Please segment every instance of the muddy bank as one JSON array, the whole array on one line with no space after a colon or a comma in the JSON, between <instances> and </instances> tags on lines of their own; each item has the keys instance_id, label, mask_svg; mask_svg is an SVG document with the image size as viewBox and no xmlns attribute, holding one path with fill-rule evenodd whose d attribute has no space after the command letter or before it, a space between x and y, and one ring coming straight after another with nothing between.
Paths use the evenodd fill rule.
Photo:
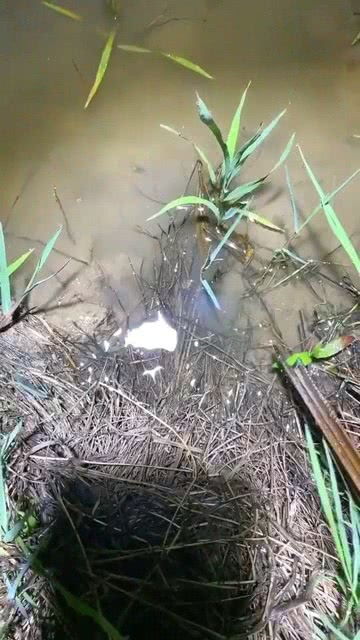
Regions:
<instances>
[{"instance_id":1,"label":"muddy bank","mask_svg":"<svg viewBox=\"0 0 360 640\"><path fill-rule=\"evenodd\" d=\"M176 351L134 349L123 345L126 325L110 314L92 333L68 337L34 316L1 337L3 391L1 408L7 433L21 422L16 444L9 457L6 472L12 517L25 512L27 525L21 534L34 559L25 561L18 539L1 546L4 570L12 581L20 571L23 590L11 601L6 583L1 586L2 611L6 614L11 638L61 638L70 631L78 638L90 633L101 639L106 632L129 634L131 638L180 636L225 638L242 637L270 638L280 630L283 638L313 638L314 614L322 611L335 618L342 599L331 580L322 577L335 571L332 541L327 531L309 469L302 428L304 413L271 371L261 373L252 363L250 336L224 335L207 331L201 321L203 290L188 280L191 269L179 230L173 226L159 241L161 260L155 263L152 281L135 278L141 295L143 317L152 318L160 311L179 335ZM355 343L330 370L320 366L310 370L318 387L345 422L351 438L359 440L357 412L357 379L351 374L358 366L359 353Z\"/></svg>"}]
</instances>

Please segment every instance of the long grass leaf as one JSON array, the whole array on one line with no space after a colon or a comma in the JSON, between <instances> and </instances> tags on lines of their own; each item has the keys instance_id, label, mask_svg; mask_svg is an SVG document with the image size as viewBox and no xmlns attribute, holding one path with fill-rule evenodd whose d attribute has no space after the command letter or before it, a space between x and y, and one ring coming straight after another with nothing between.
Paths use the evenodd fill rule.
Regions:
<instances>
[{"instance_id":1,"label":"long grass leaf","mask_svg":"<svg viewBox=\"0 0 360 640\"><path fill-rule=\"evenodd\" d=\"M201 283L204 289L214 305L216 309L220 310L222 308L221 307L210 285L206 280L201 278Z\"/></svg>"},{"instance_id":2,"label":"long grass leaf","mask_svg":"<svg viewBox=\"0 0 360 640\"><path fill-rule=\"evenodd\" d=\"M297 145L300 156L308 174L318 194L321 201L321 202L325 202L327 199L327 197L320 184L316 178L314 173L306 159L300 146L301 145Z\"/></svg>"},{"instance_id":3,"label":"long grass leaf","mask_svg":"<svg viewBox=\"0 0 360 640\"><path fill-rule=\"evenodd\" d=\"M230 161L232 161L235 154L237 142L241 125L241 117L248 90L252 82L249 82L244 91L240 100L240 102L232 120L226 143L228 149Z\"/></svg>"},{"instance_id":4,"label":"long grass leaf","mask_svg":"<svg viewBox=\"0 0 360 640\"><path fill-rule=\"evenodd\" d=\"M338 192L340 192L354 177L360 173L360 169L358 169L352 174L338 187L332 192L326 196L327 202L331 203L332 200ZM314 209L312 212L300 226L297 233L300 233L303 229L313 218L317 214L321 211L322 207L322 202L320 202Z\"/></svg>"},{"instance_id":5,"label":"long grass leaf","mask_svg":"<svg viewBox=\"0 0 360 640\"><path fill-rule=\"evenodd\" d=\"M30 290L31 286L32 286L37 275L43 267L48 259L53 249L62 230L62 226L61 225L55 233L48 241L43 249L43 250L35 268L31 278L24 292L25 293Z\"/></svg>"},{"instance_id":6,"label":"long grass leaf","mask_svg":"<svg viewBox=\"0 0 360 640\"><path fill-rule=\"evenodd\" d=\"M327 200L330 202L335 196L336 195L346 187L353 179L355 177L360 173L360 169L355 170L350 176L333 191L327 196Z\"/></svg>"},{"instance_id":7,"label":"long grass leaf","mask_svg":"<svg viewBox=\"0 0 360 640\"><path fill-rule=\"evenodd\" d=\"M285 114L287 110L285 108L258 134L256 134L256 138L252 143L247 145L243 151L240 150L240 162L241 164L261 145L274 129Z\"/></svg>"},{"instance_id":8,"label":"long grass leaf","mask_svg":"<svg viewBox=\"0 0 360 640\"><path fill-rule=\"evenodd\" d=\"M228 163L229 161L229 153L221 132L212 115L212 114L205 103L197 93L197 106L200 119L211 131L215 137L222 150L224 157L225 162Z\"/></svg>"},{"instance_id":9,"label":"long grass leaf","mask_svg":"<svg viewBox=\"0 0 360 640\"><path fill-rule=\"evenodd\" d=\"M194 145L194 147L203 163L206 165L212 185L216 185L216 177L214 169L211 164L204 152L196 145Z\"/></svg>"},{"instance_id":10,"label":"long grass leaf","mask_svg":"<svg viewBox=\"0 0 360 640\"><path fill-rule=\"evenodd\" d=\"M345 251L348 255L353 265L359 274L360 272L360 258L359 254L352 243L345 229L341 223L334 210L332 205L323 203L323 207L327 221L333 233L340 243Z\"/></svg>"},{"instance_id":11,"label":"long grass leaf","mask_svg":"<svg viewBox=\"0 0 360 640\"><path fill-rule=\"evenodd\" d=\"M220 242L216 247L211 253L209 259L209 264L211 264L215 259L232 234L244 215L245 210L241 210L235 220L228 229L222 238Z\"/></svg>"},{"instance_id":12,"label":"long grass leaf","mask_svg":"<svg viewBox=\"0 0 360 640\"><path fill-rule=\"evenodd\" d=\"M223 200L226 202L234 203L244 198L251 193L260 187L261 184L266 180L267 176L264 177L248 183L241 185L237 187L225 196Z\"/></svg>"},{"instance_id":13,"label":"long grass leaf","mask_svg":"<svg viewBox=\"0 0 360 640\"><path fill-rule=\"evenodd\" d=\"M9 526L8 516L7 501L7 495L5 479L4 474L4 461L0 458L0 542L8 530Z\"/></svg>"},{"instance_id":14,"label":"long grass leaf","mask_svg":"<svg viewBox=\"0 0 360 640\"><path fill-rule=\"evenodd\" d=\"M56 580L52 580L56 588L62 595L68 606L78 614L92 619L107 635L110 640L124 640L124 636L101 614L81 599L74 595L69 591L60 583Z\"/></svg>"},{"instance_id":15,"label":"long grass leaf","mask_svg":"<svg viewBox=\"0 0 360 640\"><path fill-rule=\"evenodd\" d=\"M212 75L211 75L201 67L197 64L194 63L186 58L169 53L164 52L160 52L162 56L163 56L184 67L192 71L209 79L214 79Z\"/></svg>"},{"instance_id":16,"label":"long grass leaf","mask_svg":"<svg viewBox=\"0 0 360 640\"><path fill-rule=\"evenodd\" d=\"M353 265L356 269L359 274L360 272L360 257L352 243L346 231L332 206L329 202L330 196L326 195L314 174L304 155L300 146L298 145L299 152L307 172L319 196L321 208L323 208L327 221L333 233L349 257Z\"/></svg>"},{"instance_id":17,"label":"long grass leaf","mask_svg":"<svg viewBox=\"0 0 360 640\"><path fill-rule=\"evenodd\" d=\"M295 138L296 133L293 133L290 138L278 161L276 163L272 168L269 173L269 175L274 172L284 163L292 149Z\"/></svg>"},{"instance_id":18,"label":"long grass leaf","mask_svg":"<svg viewBox=\"0 0 360 640\"><path fill-rule=\"evenodd\" d=\"M30 250L23 254L9 265L8 265L7 269L8 271L8 275L10 276L19 269L33 252L35 250L31 249Z\"/></svg>"},{"instance_id":19,"label":"long grass leaf","mask_svg":"<svg viewBox=\"0 0 360 640\"><path fill-rule=\"evenodd\" d=\"M8 271L5 242L2 223L0 221L0 282L1 304L1 308L3 315L9 312L11 308L11 296L10 279Z\"/></svg>"},{"instance_id":20,"label":"long grass leaf","mask_svg":"<svg viewBox=\"0 0 360 640\"><path fill-rule=\"evenodd\" d=\"M134 45L120 44L118 44L117 47L118 48L125 51L129 52L138 53L151 53L153 52L149 49L142 47Z\"/></svg>"},{"instance_id":21,"label":"long grass leaf","mask_svg":"<svg viewBox=\"0 0 360 640\"><path fill-rule=\"evenodd\" d=\"M311 433L307 424L305 430L306 437L310 459L315 481L321 504L324 513L334 542L342 569L346 569L346 565L341 540L330 499L319 460Z\"/></svg>"},{"instance_id":22,"label":"long grass leaf","mask_svg":"<svg viewBox=\"0 0 360 640\"><path fill-rule=\"evenodd\" d=\"M331 631L334 637L334 640L336 639L341 640L355 640L355 638L350 638L343 633L339 628L334 625L328 617L324 614L319 614L319 617L321 621L327 628L327 629Z\"/></svg>"},{"instance_id":23,"label":"long grass leaf","mask_svg":"<svg viewBox=\"0 0 360 640\"><path fill-rule=\"evenodd\" d=\"M353 556L352 559L352 572L353 576L352 585L352 591L356 598L356 604L359 605L360 599L360 594L359 590L360 582L360 514L359 507L356 506L351 495L349 495L350 511L350 517L352 537Z\"/></svg>"},{"instance_id":24,"label":"long grass leaf","mask_svg":"<svg viewBox=\"0 0 360 640\"><path fill-rule=\"evenodd\" d=\"M116 34L116 29L111 31L108 37L104 48L102 52L96 75L95 80L90 90L88 97L84 106L84 109L88 109L87 108L97 92L103 80L106 70L108 66Z\"/></svg>"},{"instance_id":25,"label":"long grass leaf","mask_svg":"<svg viewBox=\"0 0 360 640\"><path fill-rule=\"evenodd\" d=\"M284 230L279 227L266 218L255 213L247 210L244 213L247 218L252 222L259 224L271 230L279 232L284 233Z\"/></svg>"},{"instance_id":26,"label":"long grass leaf","mask_svg":"<svg viewBox=\"0 0 360 640\"><path fill-rule=\"evenodd\" d=\"M43 0L42 4L47 7L64 16L72 19L77 21L81 21L83 19L80 15L76 13L71 10L56 4Z\"/></svg>"},{"instance_id":27,"label":"long grass leaf","mask_svg":"<svg viewBox=\"0 0 360 640\"><path fill-rule=\"evenodd\" d=\"M325 451L329 473L330 483L335 513L337 524L337 528L341 542L345 566L343 567L344 573L349 581L349 588L351 588L352 568L351 570L352 564L351 553L348 540L347 531L344 522L344 516L341 503L341 499L334 465L327 442L325 440L323 443Z\"/></svg>"},{"instance_id":28,"label":"long grass leaf","mask_svg":"<svg viewBox=\"0 0 360 640\"><path fill-rule=\"evenodd\" d=\"M158 212L147 219L149 221L154 219L175 208L186 206L197 205L203 206L209 209L213 212L217 219L219 219L220 215L219 209L216 206L212 201L197 196L193 196L183 196L176 199L167 204Z\"/></svg>"},{"instance_id":29,"label":"long grass leaf","mask_svg":"<svg viewBox=\"0 0 360 640\"><path fill-rule=\"evenodd\" d=\"M297 233L299 229L300 223L299 218L299 214L296 203L294 192L291 181L290 176L287 165L285 165L285 173L287 185L289 192L292 211L294 228L294 232Z\"/></svg>"}]
</instances>

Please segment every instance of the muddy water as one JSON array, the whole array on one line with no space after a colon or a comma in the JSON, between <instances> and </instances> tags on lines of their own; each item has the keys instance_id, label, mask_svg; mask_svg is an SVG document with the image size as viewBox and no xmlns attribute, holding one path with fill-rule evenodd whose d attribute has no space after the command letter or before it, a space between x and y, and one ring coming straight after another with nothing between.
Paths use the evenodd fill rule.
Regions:
<instances>
[{"instance_id":1,"label":"muddy water","mask_svg":"<svg viewBox=\"0 0 360 640\"><path fill-rule=\"evenodd\" d=\"M77 23L53 12L34 0L6 0L2 3L0 29L2 90L0 99L1 147L1 216L6 228L10 257L48 238L60 222L67 220L58 248L81 261L99 265L126 304L131 305L133 292L126 287L130 278L128 255L135 266L152 253L152 244L136 230L162 203L182 193L194 160L192 148L158 127L162 122L194 137L215 160L217 151L195 114L194 97L196 89L209 104L221 125L226 126L245 85L252 79L252 89L246 106L243 136L248 135L286 106L289 110L282 124L247 169L244 176L257 177L274 163L292 131L297 131L297 139L326 189L332 189L360 165L360 141L352 136L360 131L360 49L349 45L359 28L349 0L254 0L250 3L237 0L159 0L122 0L118 23L118 42L137 44L176 53L196 61L216 77L212 82L164 59L115 50L104 84L87 111L82 109L96 70L104 40L102 35L114 21L103 0L75 0L66 4L85 18ZM42 294L65 307L61 318L81 316L98 303L93 269L87 269L82 262L72 262ZM281 170L273 178L272 187L259 197L258 206L264 215L291 231L291 209ZM303 234L297 244L300 254L320 260L337 245L319 215L309 232ZM318 304L323 298L308 299L308 288L299 286L293 291L279 290L270 297L280 322L285 310L295 319L301 306ZM337 208L357 247L359 182L355 180L336 200ZM306 215L317 201L296 152L288 161L301 215ZM251 226L249 236L263 247L275 248L283 243L279 236ZM48 269L60 268L64 258L57 253ZM225 291L234 291L238 286L233 278L225 282ZM335 255L339 263L348 262L340 251ZM54 185L62 204L63 213L54 197ZM17 280L20 288L26 272Z\"/></svg>"}]
</instances>

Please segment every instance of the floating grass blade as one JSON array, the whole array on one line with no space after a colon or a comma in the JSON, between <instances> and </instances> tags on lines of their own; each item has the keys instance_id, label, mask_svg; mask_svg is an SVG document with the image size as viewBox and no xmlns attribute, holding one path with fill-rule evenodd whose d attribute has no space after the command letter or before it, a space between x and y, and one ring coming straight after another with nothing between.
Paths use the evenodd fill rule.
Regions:
<instances>
[{"instance_id":1,"label":"floating grass blade","mask_svg":"<svg viewBox=\"0 0 360 640\"><path fill-rule=\"evenodd\" d=\"M183 196L179 198L174 200L167 204L158 212L147 219L149 221L154 219L175 208L180 207L186 206L199 205L205 207L209 209L213 212L217 219L221 218L219 210L213 202L207 199L202 198L197 196L189 196Z\"/></svg>"},{"instance_id":2,"label":"floating grass blade","mask_svg":"<svg viewBox=\"0 0 360 640\"><path fill-rule=\"evenodd\" d=\"M360 273L360 258L358 253L352 243L346 231L329 201L331 196L326 195L306 159L299 145L298 146L299 152L307 172L320 198L320 205L324 212L330 228L337 239L347 254L358 273ZM306 224L309 220L307 218Z\"/></svg>"},{"instance_id":3,"label":"floating grass blade","mask_svg":"<svg viewBox=\"0 0 360 640\"><path fill-rule=\"evenodd\" d=\"M352 42L352 46L353 46L360 42L360 31L355 37Z\"/></svg>"},{"instance_id":4,"label":"floating grass blade","mask_svg":"<svg viewBox=\"0 0 360 640\"><path fill-rule=\"evenodd\" d=\"M211 75L200 66L185 58L171 53L160 52L162 56L163 56L184 67L192 71L209 79L214 79L212 75Z\"/></svg>"},{"instance_id":5,"label":"floating grass blade","mask_svg":"<svg viewBox=\"0 0 360 640\"><path fill-rule=\"evenodd\" d=\"M128 52L137 53L150 53L157 54L166 58L200 75L209 79L215 79L210 74L197 64L186 58L175 54L166 52L153 50L135 45L119 44L116 47Z\"/></svg>"},{"instance_id":6,"label":"floating grass blade","mask_svg":"<svg viewBox=\"0 0 360 640\"><path fill-rule=\"evenodd\" d=\"M109 35L102 53L94 82L90 90L88 97L84 106L84 109L88 109L87 108L97 92L102 82L109 63L110 58L113 47L116 34L116 29L113 29Z\"/></svg>"},{"instance_id":7,"label":"floating grass blade","mask_svg":"<svg viewBox=\"0 0 360 640\"><path fill-rule=\"evenodd\" d=\"M118 48L128 52L139 53L151 53L153 52L149 49L135 45L119 44L118 43L117 48Z\"/></svg>"},{"instance_id":8,"label":"floating grass blade","mask_svg":"<svg viewBox=\"0 0 360 640\"><path fill-rule=\"evenodd\" d=\"M243 93L238 107L234 115L230 128L226 143L228 149L230 161L231 162L235 154L237 142L241 125L241 117L247 93L250 86L252 82L249 82Z\"/></svg>"},{"instance_id":9,"label":"floating grass blade","mask_svg":"<svg viewBox=\"0 0 360 640\"><path fill-rule=\"evenodd\" d=\"M197 106L200 119L210 130L212 132L221 148L223 153L225 162L228 163L229 161L229 153L221 132L212 115L212 114L205 103L197 93Z\"/></svg>"},{"instance_id":10,"label":"floating grass blade","mask_svg":"<svg viewBox=\"0 0 360 640\"><path fill-rule=\"evenodd\" d=\"M2 223L0 221L0 282L1 304L1 308L3 315L9 312L11 308L11 297L10 280L7 262L5 242Z\"/></svg>"},{"instance_id":11,"label":"floating grass blade","mask_svg":"<svg viewBox=\"0 0 360 640\"><path fill-rule=\"evenodd\" d=\"M56 4L43 0L42 4L47 7L64 16L72 19L77 21L81 21L83 17L76 13L71 10Z\"/></svg>"},{"instance_id":12,"label":"floating grass blade","mask_svg":"<svg viewBox=\"0 0 360 640\"><path fill-rule=\"evenodd\" d=\"M30 249L30 250L23 254L9 265L8 266L7 271L8 269L8 275L10 276L21 267L28 258L33 252L33 249Z\"/></svg>"}]
</instances>

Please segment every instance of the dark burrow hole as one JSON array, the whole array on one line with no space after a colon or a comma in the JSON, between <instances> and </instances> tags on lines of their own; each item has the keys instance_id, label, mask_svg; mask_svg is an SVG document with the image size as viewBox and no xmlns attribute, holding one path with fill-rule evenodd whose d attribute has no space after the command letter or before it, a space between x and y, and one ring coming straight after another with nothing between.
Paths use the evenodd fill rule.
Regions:
<instances>
[{"instance_id":1,"label":"dark burrow hole","mask_svg":"<svg viewBox=\"0 0 360 640\"><path fill-rule=\"evenodd\" d=\"M51 594L51 620L44 621L42 638L109 639L104 625L108 622L123 636L132 640L228 637L247 628L259 595L259 581L254 579L254 563L251 559L246 541L253 524L249 519L249 498L244 513L233 491L224 486L196 486L154 489L122 481L100 486L77 479L61 490L57 489L56 516L39 558L41 568L47 575ZM241 490L237 494L252 495L247 488ZM99 623L99 615L93 613L101 611L103 624Z\"/></svg>"}]
</instances>

